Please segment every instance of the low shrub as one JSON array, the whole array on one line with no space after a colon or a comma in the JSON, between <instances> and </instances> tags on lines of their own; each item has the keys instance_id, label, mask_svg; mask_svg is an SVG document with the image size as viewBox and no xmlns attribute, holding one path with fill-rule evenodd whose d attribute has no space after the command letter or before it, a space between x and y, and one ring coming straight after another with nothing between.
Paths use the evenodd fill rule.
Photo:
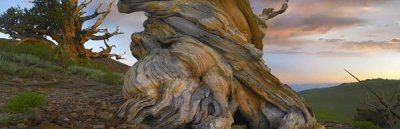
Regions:
<instances>
[{"instance_id":1,"label":"low shrub","mask_svg":"<svg viewBox=\"0 0 400 129\"><path fill-rule=\"evenodd\" d=\"M107 72L107 73L103 75L101 80L99 80L107 84L111 85L122 84L123 80L123 75L111 73L112 72Z\"/></svg>"},{"instance_id":2,"label":"low shrub","mask_svg":"<svg viewBox=\"0 0 400 129\"><path fill-rule=\"evenodd\" d=\"M379 129L379 127L375 125L371 122L367 121L355 121L353 124L355 128L360 129Z\"/></svg>"},{"instance_id":3,"label":"low shrub","mask_svg":"<svg viewBox=\"0 0 400 129\"><path fill-rule=\"evenodd\" d=\"M69 68L68 66L67 73L68 73L72 75L78 75L92 79L103 82L107 84L113 85L117 84L121 84L123 80L123 76L121 75L106 71L103 71L98 69L86 67L80 66L70 66Z\"/></svg>"},{"instance_id":4,"label":"low shrub","mask_svg":"<svg viewBox=\"0 0 400 129\"><path fill-rule=\"evenodd\" d=\"M90 78L91 79L95 79L97 80L102 78L103 75L104 77L105 72L95 69L87 68L88 67L76 66L69 66L67 70L67 73L74 75L78 75Z\"/></svg>"},{"instance_id":5,"label":"low shrub","mask_svg":"<svg viewBox=\"0 0 400 129\"><path fill-rule=\"evenodd\" d=\"M0 57L0 73L8 74L12 74L13 75L21 69L22 68L18 65L12 62L6 60Z\"/></svg>"},{"instance_id":6,"label":"low shrub","mask_svg":"<svg viewBox=\"0 0 400 129\"><path fill-rule=\"evenodd\" d=\"M18 76L24 78L33 78L39 80L49 80L50 78L50 73L48 71L41 69L40 69L36 67L27 67L23 69L18 72Z\"/></svg>"},{"instance_id":7,"label":"low shrub","mask_svg":"<svg viewBox=\"0 0 400 129\"><path fill-rule=\"evenodd\" d=\"M28 66L37 66L43 68L49 68L52 64L51 62L45 61L41 59L38 57L32 55L26 54L19 54L15 55L15 61L21 64L21 65Z\"/></svg>"},{"instance_id":8,"label":"low shrub","mask_svg":"<svg viewBox=\"0 0 400 129\"><path fill-rule=\"evenodd\" d=\"M29 112L34 108L43 108L46 104L47 100L46 96L39 93L33 92L21 92L23 93L19 93L13 97L9 100L8 101L5 106L5 111L8 113L25 113Z\"/></svg>"},{"instance_id":9,"label":"low shrub","mask_svg":"<svg viewBox=\"0 0 400 129\"><path fill-rule=\"evenodd\" d=\"M0 116L0 126L9 124L9 122L10 122L12 118L12 114L6 113L1 113Z\"/></svg>"},{"instance_id":10,"label":"low shrub","mask_svg":"<svg viewBox=\"0 0 400 129\"><path fill-rule=\"evenodd\" d=\"M50 65L50 69L49 67L50 71L60 73L64 73L65 71L62 67L54 65L52 65L51 67Z\"/></svg>"},{"instance_id":11,"label":"low shrub","mask_svg":"<svg viewBox=\"0 0 400 129\"><path fill-rule=\"evenodd\" d=\"M354 120L357 121L368 121L374 124L384 128L389 128L390 126L386 118L388 118L389 114L384 110L379 110L365 109L357 108L356 111L356 115L355 113Z\"/></svg>"},{"instance_id":12,"label":"low shrub","mask_svg":"<svg viewBox=\"0 0 400 129\"><path fill-rule=\"evenodd\" d=\"M57 58L59 55L59 50L56 48L52 48L43 44L29 43L18 45L15 44L17 43L10 43L13 41L3 40L1 41L0 42L0 51L2 51L10 53L29 54L32 55L39 57L45 60L57 60Z\"/></svg>"},{"instance_id":13,"label":"low shrub","mask_svg":"<svg viewBox=\"0 0 400 129\"><path fill-rule=\"evenodd\" d=\"M22 54L12 53L4 52L0 52L0 57L1 57L6 60L12 62L19 64L22 66L35 66L43 68L47 68L53 65L53 63L44 60L36 56L28 54Z\"/></svg>"}]
</instances>

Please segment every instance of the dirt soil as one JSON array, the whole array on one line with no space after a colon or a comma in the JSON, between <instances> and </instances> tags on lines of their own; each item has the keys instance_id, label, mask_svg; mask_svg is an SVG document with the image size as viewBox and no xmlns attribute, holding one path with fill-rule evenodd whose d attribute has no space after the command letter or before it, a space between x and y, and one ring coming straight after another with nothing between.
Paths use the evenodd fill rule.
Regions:
<instances>
[{"instance_id":1,"label":"dirt soil","mask_svg":"<svg viewBox=\"0 0 400 129\"><path fill-rule=\"evenodd\" d=\"M24 118L13 121L8 125L4 126L0 126L0 129L125 129L133 127L123 123L116 119L112 118L113 114L124 101L121 91L122 86L118 85L114 86L101 83L91 80L83 79L79 77L69 76L60 76L50 81L42 82L14 77L9 77L9 79L0 79L0 114L5 113L4 108L5 103L13 96L18 93L25 91L32 91L41 93L47 96L48 101L45 109L34 109L35 115L33 118ZM327 129L353 129L352 125L343 124L339 123L325 122ZM235 125L232 129L247 129L246 125Z\"/></svg>"},{"instance_id":2,"label":"dirt soil","mask_svg":"<svg viewBox=\"0 0 400 129\"><path fill-rule=\"evenodd\" d=\"M118 106L122 104L124 100L121 94L121 90L122 86L114 86L108 85L94 81L82 79L77 77L65 77L46 82L40 82L18 78L15 77L7 80L0 80L0 113L4 113L4 108L5 102L17 93L25 91L32 91L42 93L47 96L48 100L47 105L45 109L37 109L35 114L34 119L28 118L21 120L10 122L13 124L0 128L11 129L21 128L44 129L62 129L66 128L71 129L91 129L114 128L128 128L123 125L117 126L121 123L117 120L112 118L112 114L117 110Z\"/></svg>"}]
</instances>

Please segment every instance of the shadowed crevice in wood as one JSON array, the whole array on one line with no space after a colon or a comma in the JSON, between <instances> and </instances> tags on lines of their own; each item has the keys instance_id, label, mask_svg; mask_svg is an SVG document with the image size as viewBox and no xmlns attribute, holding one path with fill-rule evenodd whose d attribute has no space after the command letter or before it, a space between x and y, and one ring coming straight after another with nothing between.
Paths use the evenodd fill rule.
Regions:
<instances>
[{"instance_id":1,"label":"shadowed crevice in wood","mask_svg":"<svg viewBox=\"0 0 400 129\"><path fill-rule=\"evenodd\" d=\"M259 22L263 19L252 13L248 0L175 0L163 1L141 0L120 0L118 5L121 12L128 13L139 11L146 11L148 18L144 24L145 31L132 34L131 50L133 54L139 61L126 73L123 94L127 101L115 115L124 119L129 123L133 124L139 128L163 128L168 129L183 128L206 129L229 129L236 124L246 125L250 128L255 129L321 129L325 128L317 123L312 112L304 102L295 92L272 75L262 59L262 46L259 41L264 35L262 28L266 27L265 22Z\"/></svg>"}]
</instances>

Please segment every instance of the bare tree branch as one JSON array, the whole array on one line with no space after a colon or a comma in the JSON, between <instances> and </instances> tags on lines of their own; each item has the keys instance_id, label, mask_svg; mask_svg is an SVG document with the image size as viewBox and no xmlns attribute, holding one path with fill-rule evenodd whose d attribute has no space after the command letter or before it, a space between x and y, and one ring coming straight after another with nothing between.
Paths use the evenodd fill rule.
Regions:
<instances>
[{"instance_id":1,"label":"bare tree branch","mask_svg":"<svg viewBox=\"0 0 400 129\"><path fill-rule=\"evenodd\" d=\"M389 113L398 119L400 119L400 115L396 113L393 109L394 108L389 105L391 104L389 104L380 96L374 91L366 85L363 84L362 81L355 76L347 70L345 68L345 71L349 74L355 79L359 82L359 84L365 87L370 92L376 97L374 98L377 98L379 103L386 108L387 111L388 109L388 112L391 112Z\"/></svg>"},{"instance_id":2,"label":"bare tree branch","mask_svg":"<svg viewBox=\"0 0 400 129\"><path fill-rule=\"evenodd\" d=\"M79 10L81 10L85 8L91 3L92 3L92 0L90 0L88 1L86 0L82 2L78 7Z\"/></svg>"},{"instance_id":3,"label":"bare tree branch","mask_svg":"<svg viewBox=\"0 0 400 129\"><path fill-rule=\"evenodd\" d=\"M119 55L120 54L117 54L111 53L113 46L114 48L117 46L113 45L109 45L106 41L105 39L104 42L106 48L103 47L99 47L103 50L99 52L92 52L92 49L89 49L85 50L89 53L89 57L92 58L110 58L114 57L118 60L122 59L126 59L121 56L127 53L125 51L124 53Z\"/></svg>"},{"instance_id":4,"label":"bare tree branch","mask_svg":"<svg viewBox=\"0 0 400 129\"><path fill-rule=\"evenodd\" d=\"M114 32L110 33L109 34L108 29L98 29L97 33L98 32L103 32L106 34L99 36L91 36L90 39L93 40L107 40L113 36L121 34L123 34L123 32L119 32L119 27L117 26L116 30Z\"/></svg>"},{"instance_id":5,"label":"bare tree branch","mask_svg":"<svg viewBox=\"0 0 400 129\"><path fill-rule=\"evenodd\" d=\"M98 19L97 20L95 24L89 28L90 30L94 31L100 26L111 11L112 5L114 4L115 0L113 0L109 5L105 12L103 13L102 13L101 17Z\"/></svg>"},{"instance_id":6,"label":"bare tree branch","mask_svg":"<svg viewBox=\"0 0 400 129\"><path fill-rule=\"evenodd\" d=\"M61 38L59 35L55 34L48 30L40 29L33 29L32 31L42 34L48 35L49 36L54 40L59 43L62 43L60 42Z\"/></svg>"},{"instance_id":7,"label":"bare tree branch","mask_svg":"<svg viewBox=\"0 0 400 129\"><path fill-rule=\"evenodd\" d=\"M86 16L82 17L82 21L84 22L95 18L101 14L104 14L106 12L99 12L99 10L102 5L101 3L96 9L93 14Z\"/></svg>"},{"instance_id":8,"label":"bare tree branch","mask_svg":"<svg viewBox=\"0 0 400 129\"><path fill-rule=\"evenodd\" d=\"M284 13L288 8L288 0L284 0L280 10L276 11L273 10L275 10L274 8L270 8L264 9L261 15L259 15L259 18L263 20L268 20L273 18L279 15Z\"/></svg>"},{"instance_id":9,"label":"bare tree branch","mask_svg":"<svg viewBox=\"0 0 400 129\"><path fill-rule=\"evenodd\" d=\"M83 30L82 33L82 35L81 42L79 43L83 44L87 42L87 41L93 37L95 37L94 33L95 34L99 32L99 30L97 28L102 24L105 19L111 11L112 6L115 1L116 0L113 0L109 5L107 9L102 13L100 18L98 18L94 25L93 25L88 28ZM101 40L100 38L102 37L97 37L99 38L93 38L94 40L98 39Z\"/></svg>"}]
</instances>

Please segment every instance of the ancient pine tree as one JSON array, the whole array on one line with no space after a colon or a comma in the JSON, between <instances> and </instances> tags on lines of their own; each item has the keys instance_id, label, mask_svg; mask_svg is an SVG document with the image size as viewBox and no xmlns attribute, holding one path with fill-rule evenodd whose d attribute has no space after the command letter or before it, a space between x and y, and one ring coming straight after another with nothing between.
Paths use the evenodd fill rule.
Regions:
<instances>
[{"instance_id":1,"label":"ancient pine tree","mask_svg":"<svg viewBox=\"0 0 400 129\"><path fill-rule=\"evenodd\" d=\"M86 0L80 3L78 0L35 0L31 2L35 5L30 9L22 9L13 7L0 16L0 31L9 35L13 38L23 40L28 38L32 38L50 41L45 37L50 37L61 49L62 55L73 60L80 58L87 58L110 57L114 56L121 59L120 55L110 53L113 46L108 45L106 41L110 38L116 35L123 34L117 29L110 33L107 28L101 30L99 27L110 13L114 1L111 2L104 11L100 11L102 4L97 7L92 14L87 14L86 9L92 2L92 0ZM85 43L90 40L103 40L107 48L103 49L105 51L93 52L92 49L87 49L84 47ZM96 19L95 23L86 28L84 28L83 24L91 19Z\"/></svg>"},{"instance_id":2,"label":"ancient pine tree","mask_svg":"<svg viewBox=\"0 0 400 129\"><path fill-rule=\"evenodd\" d=\"M230 129L239 125L244 125L252 129L324 129L317 121L312 111L303 100L288 86L280 82L269 70L262 59L263 53L263 47L262 40L266 26L265 20L270 19L284 12L288 7L286 0L280 10L266 9L259 15L253 14L249 0L120 0L118 4L119 11L123 13L130 13L140 11L146 12L147 19L144 24L145 30L141 32L133 33L131 37L132 41L131 47L132 53L138 60L126 74L122 93L126 101L115 114L118 117L140 129L184 129L188 128L201 129Z\"/></svg>"}]
</instances>

